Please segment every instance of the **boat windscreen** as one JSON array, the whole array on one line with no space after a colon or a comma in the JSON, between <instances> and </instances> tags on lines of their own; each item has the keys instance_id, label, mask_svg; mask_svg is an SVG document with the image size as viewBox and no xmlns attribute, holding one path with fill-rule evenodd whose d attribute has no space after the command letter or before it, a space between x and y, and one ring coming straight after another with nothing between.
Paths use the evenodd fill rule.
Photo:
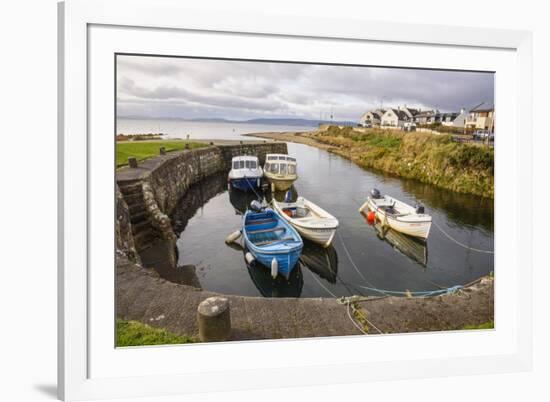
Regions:
<instances>
[{"instance_id":1,"label":"boat windscreen","mask_svg":"<svg viewBox=\"0 0 550 402\"><path fill-rule=\"evenodd\" d=\"M233 169L240 169L244 168L245 164L245 162L241 160L242 161L234 161L233 164Z\"/></svg>"},{"instance_id":2,"label":"boat windscreen","mask_svg":"<svg viewBox=\"0 0 550 402\"><path fill-rule=\"evenodd\" d=\"M272 173L277 174L279 171L279 164L277 163L271 163L269 166L269 172Z\"/></svg>"},{"instance_id":3,"label":"boat windscreen","mask_svg":"<svg viewBox=\"0 0 550 402\"><path fill-rule=\"evenodd\" d=\"M292 175L296 174L296 166L291 164L289 165L288 166L288 174Z\"/></svg>"},{"instance_id":4,"label":"boat windscreen","mask_svg":"<svg viewBox=\"0 0 550 402\"><path fill-rule=\"evenodd\" d=\"M251 169L256 169L257 165L256 161L251 160L247 160L245 163L246 168Z\"/></svg>"},{"instance_id":5,"label":"boat windscreen","mask_svg":"<svg viewBox=\"0 0 550 402\"><path fill-rule=\"evenodd\" d=\"M284 175L288 174L287 173L287 166L289 165L285 164L280 164L280 170L279 174Z\"/></svg>"}]
</instances>

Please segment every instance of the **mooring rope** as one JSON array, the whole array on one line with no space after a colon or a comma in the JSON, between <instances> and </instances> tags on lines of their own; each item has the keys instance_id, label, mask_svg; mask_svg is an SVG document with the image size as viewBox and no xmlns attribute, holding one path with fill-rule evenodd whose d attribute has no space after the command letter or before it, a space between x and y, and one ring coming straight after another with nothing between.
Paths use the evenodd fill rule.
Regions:
<instances>
[{"instance_id":1,"label":"mooring rope","mask_svg":"<svg viewBox=\"0 0 550 402\"><path fill-rule=\"evenodd\" d=\"M416 297L429 297L441 295L446 294L450 294L454 293L463 288L463 285L456 285L445 289L441 289L430 291L402 291L386 290L358 285L357 286L367 290L375 291L381 294L388 295L397 295L395 296L404 295L402 296L410 295Z\"/></svg>"},{"instance_id":2,"label":"mooring rope","mask_svg":"<svg viewBox=\"0 0 550 402\"><path fill-rule=\"evenodd\" d=\"M322 283L316 276L316 274L312 273L311 275L324 290L333 297L336 298L338 297L326 287L322 284Z\"/></svg>"},{"instance_id":3,"label":"mooring rope","mask_svg":"<svg viewBox=\"0 0 550 402\"><path fill-rule=\"evenodd\" d=\"M371 286L375 286L373 284L368 281L358 268L356 264L355 264L347 247L340 234L340 232L337 232L337 234L346 254L348 259L356 271L367 284Z\"/></svg>"},{"instance_id":4,"label":"mooring rope","mask_svg":"<svg viewBox=\"0 0 550 402\"><path fill-rule=\"evenodd\" d=\"M247 180L246 175L245 177L245 181L247 184L252 190L259 199L259 200L263 200L263 195L258 194L255 189L253 185Z\"/></svg>"},{"instance_id":5,"label":"mooring rope","mask_svg":"<svg viewBox=\"0 0 550 402\"><path fill-rule=\"evenodd\" d=\"M479 249L468 246L455 239L446 232L434 221L431 222L446 236L446 237L460 246L467 249L477 252L490 254L494 254L494 251L486 250Z\"/></svg>"},{"instance_id":6,"label":"mooring rope","mask_svg":"<svg viewBox=\"0 0 550 402\"><path fill-rule=\"evenodd\" d=\"M347 306L347 313L349 318L355 327L361 332L366 335L369 333L365 331L362 327L362 326L357 323L351 314L350 310L353 302L350 300L342 298L343 299L338 299L339 303L346 304ZM353 307L354 313L356 313L361 316L362 319L366 321L368 325L374 328L379 334L383 334L383 332L375 325L363 314L357 309L358 308Z\"/></svg>"},{"instance_id":7,"label":"mooring rope","mask_svg":"<svg viewBox=\"0 0 550 402\"><path fill-rule=\"evenodd\" d=\"M359 331L365 335L368 335L368 333L355 321L350 312L350 305L348 302L347 307L347 314L349 318L352 323Z\"/></svg>"}]
</instances>

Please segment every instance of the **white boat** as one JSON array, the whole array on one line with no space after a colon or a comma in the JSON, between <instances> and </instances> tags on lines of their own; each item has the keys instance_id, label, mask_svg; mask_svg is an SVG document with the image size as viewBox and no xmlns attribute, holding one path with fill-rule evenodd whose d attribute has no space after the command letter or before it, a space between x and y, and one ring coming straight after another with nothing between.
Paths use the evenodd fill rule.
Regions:
<instances>
[{"instance_id":1,"label":"white boat","mask_svg":"<svg viewBox=\"0 0 550 402\"><path fill-rule=\"evenodd\" d=\"M259 164L258 158L255 156L245 156L237 156L232 158L231 169L228 175L228 181L232 187L244 191L259 189L261 185L261 179L263 175L263 171Z\"/></svg>"},{"instance_id":2,"label":"white boat","mask_svg":"<svg viewBox=\"0 0 550 402\"><path fill-rule=\"evenodd\" d=\"M272 203L275 211L288 222L305 238L319 244L324 247L330 246L339 225L338 220L328 212L312 202L302 197L298 197L296 202L278 202L273 198Z\"/></svg>"},{"instance_id":3,"label":"white boat","mask_svg":"<svg viewBox=\"0 0 550 402\"><path fill-rule=\"evenodd\" d=\"M295 158L285 154L266 154L266 161L264 165L264 175L269 182L271 183L272 191L285 191L289 189L297 178L297 164Z\"/></svg>"},{"instance_id":4,"label":"white boat","mask_svg":"<svg viewBox=\"0 0 550 402\"><path fill-rule=\"evenodd\" d=\"M367 208L375 213L376 217L384 226L388 226L397 231L412 236L427 239L431 228L432 218L430 215L424 213L424 208L421 204L416 207L411 206L392 197L387 195L382 196L377 189L372 189L371 194L363 205L359 208L359 212L363 212Z\"/></svg>"}]
</instances>

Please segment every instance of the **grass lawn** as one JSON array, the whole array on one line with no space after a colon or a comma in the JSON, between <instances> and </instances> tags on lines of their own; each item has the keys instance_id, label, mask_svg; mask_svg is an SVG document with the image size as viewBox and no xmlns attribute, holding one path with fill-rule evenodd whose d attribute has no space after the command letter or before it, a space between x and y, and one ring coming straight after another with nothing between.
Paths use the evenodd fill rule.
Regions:
<instances>
[{"instance_id":1,"label":"grass lawn","mask_svg":"<svg viewBox=\"0 0 550 402\"><path fill-rule=\"evenodd\" d=\"M494 321L492 320L485 323L479 324L481 325L468 325L463 328L467 330L474 329L494 329Z\"/></svg>"},{"instance_id":2,"label":"grass lawn","mask_svg":"<svg viewBox=\"0 0 550 402\"><path fill-rule=\"evenodd\" d=\"M205 144L180 140L175 140L171 141L167 140L160 140L158 141L125 141L116 143L116 161L117 167L123 166L128 164L128 157L134 157L139 161L155 156L159 155L159 147L164 146L167 152L178 150L183 150L187 143L191 149L204 147L208 145Z\"/></svg>"},{"instance_id":3,"label":"grass lawn","mask_svg":"<svg viewBox=\"0 0 550 402\"><path fill-rule=\"evenodd\" d=\"M117 319L116 326L116 346L120 347L129 346L159 345L170 344L177 344L194 343L198 341L191 337L177 335L169 332L163 329L155 328L136 321L127 321Z\"/></svg>"}]
</instances>

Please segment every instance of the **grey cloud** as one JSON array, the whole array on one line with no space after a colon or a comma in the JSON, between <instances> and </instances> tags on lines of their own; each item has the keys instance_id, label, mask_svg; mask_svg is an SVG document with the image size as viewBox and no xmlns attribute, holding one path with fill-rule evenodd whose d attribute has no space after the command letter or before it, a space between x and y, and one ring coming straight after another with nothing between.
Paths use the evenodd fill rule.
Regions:
<instances>
[{"instance_id":1,"label":"grey cloud","mask_svg":"<svg viewBox=\"0 0 550 402\"><path fill-rule=\"evenodd\" d=\"M472 106L483 101L493 101L494 85L493 74L485 73L368 67L315 65L175 58L119 56L117 68L118 73L117 82L120 115L142 115L146 117L223 117L228 118L291 117L319 118L319 114L333 111L335 118L356 120L365 110L373 107L405 104L412 106L450 111Z\"/></svg>"}]
</instances>

